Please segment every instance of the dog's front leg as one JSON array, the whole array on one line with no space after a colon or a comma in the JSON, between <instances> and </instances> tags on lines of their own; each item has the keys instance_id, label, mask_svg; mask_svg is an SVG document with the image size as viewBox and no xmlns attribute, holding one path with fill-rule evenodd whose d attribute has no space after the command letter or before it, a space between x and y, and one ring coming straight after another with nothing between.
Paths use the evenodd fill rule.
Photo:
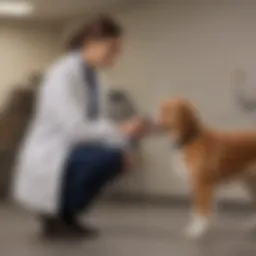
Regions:
<instances>
[{"instance_id":1,"label":"dog's front leg","mask_svg":"<svg viewBox=\"0 0 256 256\"><path fill-rule=\"evenodd\" d=\"M186 230L186 234L189 238L196 239L200 238L205 235L209 228L210 224L210 217L212 208L213 194L213 184L208 183L202 180L197 180L194 185L194 201L193 199L194 208L191 221L188 226Z\"/></svg>"}]
</instances>

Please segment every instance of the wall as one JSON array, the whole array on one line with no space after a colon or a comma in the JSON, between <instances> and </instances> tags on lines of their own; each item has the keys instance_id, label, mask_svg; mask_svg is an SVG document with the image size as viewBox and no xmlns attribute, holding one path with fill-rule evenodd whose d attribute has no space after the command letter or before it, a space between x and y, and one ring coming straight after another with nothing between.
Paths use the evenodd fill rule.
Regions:
<instances>
[{"instance_id":1,"label":"wall","mask_svg":"<svg viewBox=\"0 0 256 256\"><path fill-rule=\"evenodd\" d=\"M256 16L256 4L248 1L228 1L222 3L210 1L179 1L175 3L170 1L156 1L150 4L143 4L127 11L116 15L123 23L127 32L123 56L117 68L111 74L113 83L121 85L131 91L143 111L154 114L160 103L164 98L179 96L188 97L199 109L205 121L210 124L219 128L226 129L248 128L254 125L253 117L242 113L234 98L232 91L234 87L233 74L237 68L246 70L250 82L255 82L256 60L256 36L255 32ZM138 173L132 175L119 184L117 190L133 193L137 192L155 195L187 194L189 190L186 182L181 181L173 172L170 157L171 150L167 138L150 138L144 142L144 151L145 163ZM230 188L223 188L220 193L221 197L236 199L247 198L247 194L237 185L230 185Z\"/></svg>"},{"instance_id":2,"label":"wall","mask_svg":"<svg viewBox=\"0 0 256 256\"><path fill-rule=\"evenodd\" d=\"M21 83L26 83L28 77L31 73L44 70L62 51L62 47L60 39L60 27L54 24L42 24L30 22L1 22L0 27L0 102L0 108L3 107L8 99L8 95L15 86L20 86Z\"/></svg>"}]
</instances>

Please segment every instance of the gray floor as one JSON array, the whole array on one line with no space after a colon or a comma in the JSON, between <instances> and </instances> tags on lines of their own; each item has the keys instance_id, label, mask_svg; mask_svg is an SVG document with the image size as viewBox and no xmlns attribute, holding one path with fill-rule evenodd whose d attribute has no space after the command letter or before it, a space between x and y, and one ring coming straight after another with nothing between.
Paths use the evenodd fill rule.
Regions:
<instances>
[{"instance_id":1,"label":"gray floor","mask_svg":"<svg viewBox=\"0 0 256 256\"><path fill-rule=\"evenodd\" d=\"M256 255L256 238L241 229L241 223L248 218L248 213L222 213L219 219L218 224L214 225L213 230L207 239L200 243L189 242L182 236L181 232L187 221L188 214L188 210L183 208L167 207L163 207L124 205L109 205L103 204L95 208L95 209L90 215L89 221L101 228L102 234L97 240L91 241L67 241L49 242L43 241L36 235L37 229L37 223L34 219L27 215L10 206L1 206L0 211L0 255L3 256L59 256L64 256L68 255L77 256L83 255L94 256L135 256L139 255L156 256L168 255L179 256L194 256L199 255L206 256L249 256Z\"/></svg>"}]
</instances>

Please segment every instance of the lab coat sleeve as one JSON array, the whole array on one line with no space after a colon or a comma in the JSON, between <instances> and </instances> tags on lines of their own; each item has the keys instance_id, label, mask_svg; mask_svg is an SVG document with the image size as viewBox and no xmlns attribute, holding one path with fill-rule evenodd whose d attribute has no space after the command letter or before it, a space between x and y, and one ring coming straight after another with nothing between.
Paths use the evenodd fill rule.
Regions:
<instances>
[{"instance_id":1,"label":"lab coat sleeve","mask_svg":"<svg viewBox=\"0 0 256 256\"><path fill-rule=\"evenodd\" d=\"M86 117L86 97L84 96L85 99L82 103L80 93L82 92L78 90L79 86L71 73L63 74L54 73L54 74L49 75L45 82L45 92L42 96L42 101L44 101L48 108L48 112L53 117L60 128L66 135L68 140L71 140L74 144L89 141L98 141L112 147L125 148L129 145L127 138L121 134L117 126L107 118L102 117L95 121L88 120Z\"/></svg>"}]
</instances>

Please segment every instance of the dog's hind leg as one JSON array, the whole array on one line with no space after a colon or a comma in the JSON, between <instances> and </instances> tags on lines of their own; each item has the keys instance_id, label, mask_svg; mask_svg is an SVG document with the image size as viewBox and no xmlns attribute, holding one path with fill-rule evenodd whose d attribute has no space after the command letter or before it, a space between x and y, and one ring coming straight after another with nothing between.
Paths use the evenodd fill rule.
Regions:
<instances>
[{"instance_id":1,"label":"dog's hind leg","mask_svg":"<svg viewBox=\"0 0 256 256\"><path fill-rule=\"evenodd\" d=\"M254 216L245 224L245 228L249 231L254 232L256 231L256 172L248 172L245 176L243 180L243 182L247 191L248 191L249 195L251 198L253 202L253 206Z\"/></svg>"},{"instance_id":2,"label":"dog's hind leg","mask_svg":"<svg viewBox=\"0 0 256 256\"><path fill-rule=\"evenodd\" d=\"M248 192L249 192L249 194L254 202L255 204L256 202L256 173L249 173L245 175L244 179L244 183Z\"/></svg>"}]
</instances>

